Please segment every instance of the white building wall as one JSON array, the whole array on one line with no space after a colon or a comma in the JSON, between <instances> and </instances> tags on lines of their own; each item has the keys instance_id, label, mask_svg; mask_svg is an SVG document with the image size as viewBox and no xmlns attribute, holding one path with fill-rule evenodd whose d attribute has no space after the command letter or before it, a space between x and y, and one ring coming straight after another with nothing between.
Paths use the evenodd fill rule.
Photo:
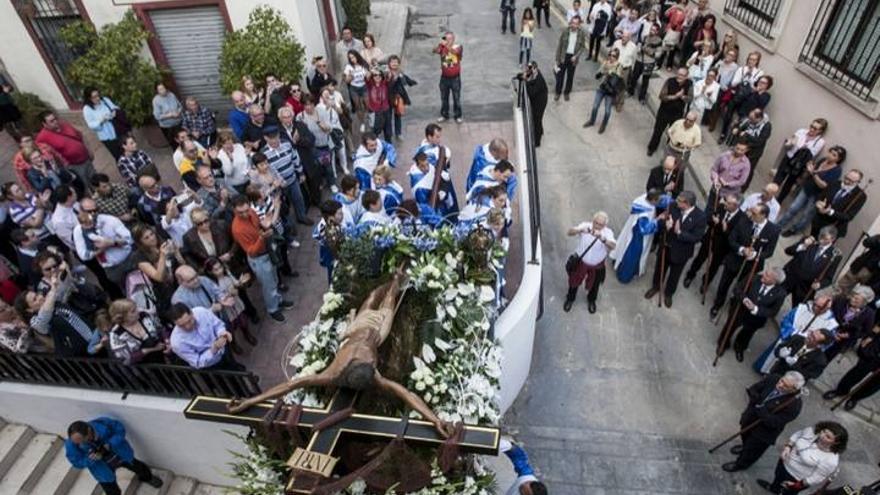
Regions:
<instances>
[{"instance_id":1,"label":"white building wall","mask_svg":"<svg viewBox=\"0 0 880 495\"><path fill-rule=\"evenodd\" d=\"M829 121L829 128L826 135L827 147L836 144L844 146L848 152L845 168L857 168L876 181L880 181L880 139L880 122L876 118L876 102L862 104L862 110L851 104L854 98L831 83L821 84L798 68L798 59L821 0L789 0L782 12L788 12L777 29L779 35L775 43L763 41L758 35L741 26L735 26L739 36L740 62L744 61L747 53L757 50L763 53L761 67L774 78L775 84L771 91L772 99L767 111L773 125L773 132L755 177L763 181L768 171L776 165L784 140L800 128L808 126L814 118L823 117ZM844 252L848 251L863 230L868 230L873 224L880 225L877 214L880 209L880 187L869 186L867 203L850 225L847 237L840 245ZM723 15L725 0L710 0L710 5L719 20L719 41L734 23ZM866 115L865 111L874 112L874 116Z\"/></svg>"}]
</instances>

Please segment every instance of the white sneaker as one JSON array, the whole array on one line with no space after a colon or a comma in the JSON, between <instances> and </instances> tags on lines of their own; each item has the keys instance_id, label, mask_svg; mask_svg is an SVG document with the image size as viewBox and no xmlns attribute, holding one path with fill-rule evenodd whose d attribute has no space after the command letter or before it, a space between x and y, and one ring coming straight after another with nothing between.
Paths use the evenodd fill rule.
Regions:
<instances>
[{"instance_id":1,"label":"white sneaker","mask_svg":"<svg viewBox=\"0 0 880 495\"><path fill-rule=\"evenodd\" d=\"M437 119L438 124L439 123L442 123L446 121L447 119L444 117L442 116Z\"/></svg>"},{"instance_id":2,"label":"white sneaker","mask_svg":"<svg viewBox=\"0 0 880 495\"><path fill-rule=\"evenodd\" d=\"M455 119L456 123L461 124L463 122L463 118L460 117Z\"/></svg>"},{"instance_id":3,"label":"white sneaker","mask_svg":"<svg viewBox=\"0 0 880 495\"><path fill-rule=\"evenodd\" d=\"M335 194L339 192L339 188L336 185L332 185L330 189L333 194Z\"/></svg>"},{"instance_id":4,"label":"white sneaker","mask_svg":"<svg viewBox=\"0 0 880 495\"><path fill-rule=\"evenodd\" d=\"M299 248L301 244L296 240L292 240L290 243L290 247L293 248Z\"/></svg>"}]
</instances>

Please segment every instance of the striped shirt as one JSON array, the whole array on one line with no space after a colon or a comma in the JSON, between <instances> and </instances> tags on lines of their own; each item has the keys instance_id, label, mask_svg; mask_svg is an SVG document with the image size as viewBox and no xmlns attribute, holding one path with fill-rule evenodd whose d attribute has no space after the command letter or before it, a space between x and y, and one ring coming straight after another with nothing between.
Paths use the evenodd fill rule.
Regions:
<instances>
[{"instance_id":1,"label":"striped shirt","mask_svg":"<svg viewBox=\"0 0 880 495\"><path fill-rule=\"evenodd\" d=\"M26 203L20 203L12 200L9 205L9 214L16 225L21 226L33 216L41 209L36 202L36 196L32 193L26 194ZM42 225L33 227L37 232L37 238L44 239L53 233L47 227L44 216L44 221Z\"/></svg>"},{"instance_id":2,"label":"striped shirt","mask_svg":"<svg viewBox=\"0 0 880 495\"><path fill-rule=\"evenodd\" d=\"M286 186L290 186L296 182L299 175L303 174L303 167L297 152L288 142L282 141L276 149L268 145L263 147L262 151L265 155L270 165L281 177L284 181Z\"/></svg>"},{"instance_id":3,"label":"striped shirt","mask_svg":"<svg viewBox=\"0 0 880 495\"><path fill-rule=\"evenodd\" d=\"M147 153L142 150L136 150L132 155L122 155L118 161L118 168L121 175L127 182L130 187L137 187L137 174L139 170L148 165L153 165L153 162Z\"/></svg>"}]
</instances>

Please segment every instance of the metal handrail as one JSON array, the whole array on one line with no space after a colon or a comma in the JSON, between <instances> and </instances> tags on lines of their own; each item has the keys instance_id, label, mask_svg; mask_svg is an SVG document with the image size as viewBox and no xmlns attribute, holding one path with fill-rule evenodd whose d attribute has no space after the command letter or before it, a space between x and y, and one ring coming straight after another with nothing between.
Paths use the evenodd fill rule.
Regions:
<instances>
[{"instance_id":1,"label":"metal handrail","mask_svg":"<svg viewBox=\"0 0 880 495\"><path fill-rule=\"evenodd\" d=\"M530 260L530 264L538 264L536 254L541 225L540 200L536 150L534 144L534 130L531 105L526 90L526 82L522 80L517 80L517 107L522 114L526 152L526 159L525 170L528 177L528 193L531 207L529 219L532 233Z\"/></svg>"},{"instance_id":2,"label":"metal handrail","mask_svg":"<svg viewBox=\"0 0 880 495\"><path fill-rule=\"evenodd\" d=\"M126 365L118 360L102 358L78 358L62 357L46 354L19 354L0 350L0 381L79 388L189 399L197 395L207 395L225 398L253 396L261 392L258 377L252 373L221 370L201 370L185 366L162 364L146 364Z\"/></svg>"}]
</instances>

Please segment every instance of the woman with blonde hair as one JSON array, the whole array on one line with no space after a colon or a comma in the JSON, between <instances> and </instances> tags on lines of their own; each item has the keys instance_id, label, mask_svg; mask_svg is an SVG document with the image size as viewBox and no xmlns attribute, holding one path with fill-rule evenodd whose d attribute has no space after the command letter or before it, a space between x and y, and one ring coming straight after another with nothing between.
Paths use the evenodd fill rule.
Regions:
<instances>
[{"instance_id":1,"label":"woman with blonde hair","mask_svg":"<svg viewBox=\"0 0 880 495\"><path fill-rule=\"evenodd\" d=\"M252 77L248 75L242 76L240 89L245 98L246 105L249 106L253 104L264 106L265 100L265 92L256 86Z\"/></svg>"},{"instance_id":2,"label":"woman with blonde hair","mask_svg":"<svg viewBox=\"0 0 880 495\"><path fill-rule=\"evenodd\" d=\"M363 38L364 47L360 52L360 54L368 64L370 67L374 67L384 62L385 56L383 52L376 44L374 34L366 33Z\"/></svg>"},{"instance_id":3,"label":"woman with blonde hair","mask_svg":"<svg viewBox=\"0 0 880 495\"><path fill-rule=\"evenodd\" d=\"M140 311L135 302L128 299L119 299L112 302L109 308L109 313L113 326L109 333L110 352L112 356L127 365L142 363L164 363L164 352L168 347L160 325L153 316L146 312Z\"/></svg>"}]
</instances>

